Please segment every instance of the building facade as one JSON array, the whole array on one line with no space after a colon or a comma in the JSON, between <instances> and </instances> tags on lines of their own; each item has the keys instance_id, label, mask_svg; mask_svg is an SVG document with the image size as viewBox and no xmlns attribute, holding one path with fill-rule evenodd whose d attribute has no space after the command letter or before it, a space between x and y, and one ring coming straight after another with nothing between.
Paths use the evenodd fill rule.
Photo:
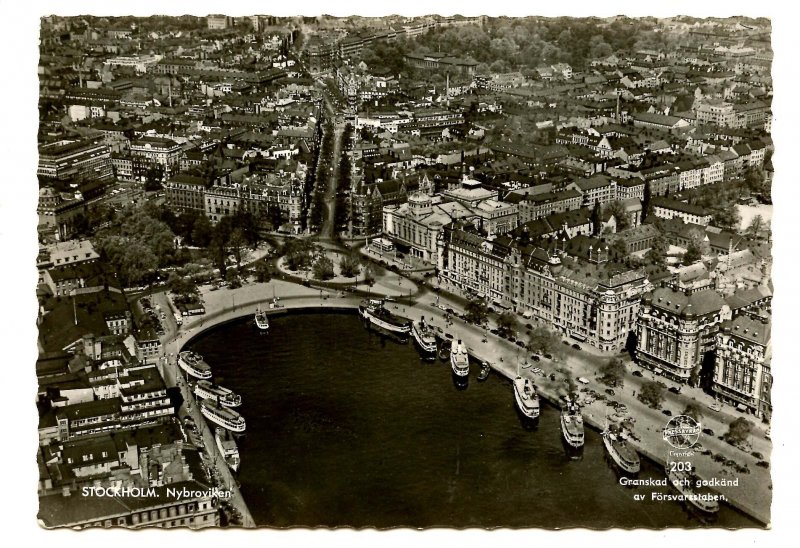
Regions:
<instances>
[{"instance_id":1,"label":"building facade","mask_svg":"<svg viewBox=\"0 0 800 548\"><path fill-rule=\"evenodd\" d=\"M743 315L723 324L722 329L716 336L716 354L712 389L718 399L763 418L769 420L772 411L771 400L772 377L771 372L771 332L769 318L754 318Z\"/></svg>"},{"instance_id":2,"label":"building facade","mask_svg":"<svg viewBox=\"0 0 800 548\"><path fill-rule=\"evenodd\" d=\"M113 178L110 148L101 141L89 140L73 141L63 140L40 148L37 174L42 178L62 181L79 179L96 180L109 180Z\"/></svg>"},{"instance_id":3,"label":"building facade","mask_svg":"<svg viewBox=\"0 0 800 548\"><path fill-rule=\"evenodd\" d=\"M166 180L179 170L180 161L183 151L180 144L170 139L155 137L142 137L131 142L130 152L133 163L132 169L134 178L142 181L150 168L157 167L163 171L164 180Z\"/></svg>"},{"instance_id":4,"label":"building facade","mask_svg":"<svg viewBox=\"0 0 800 548\"><path fill-rule=\"evenodd\" d=\"M730 309L721 296L711 289L679 291L667 286L659 288L643 299L636 325L637 342L636 359L640 365L679 382L699 384L701 366L706 355L714 349L716 336L723 321L731 318Z\"/></svg>"}]
</instances>

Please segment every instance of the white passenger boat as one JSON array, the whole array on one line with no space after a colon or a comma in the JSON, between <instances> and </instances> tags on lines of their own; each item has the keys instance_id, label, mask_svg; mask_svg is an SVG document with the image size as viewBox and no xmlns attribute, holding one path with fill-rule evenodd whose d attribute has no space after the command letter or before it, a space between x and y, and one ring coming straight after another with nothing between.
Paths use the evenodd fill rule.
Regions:
<instances>
[{"instance_id":1,"label":"white passenger boat","mask_svg":"<svg viewBox=\"0 0 800 548\"><path fill-rule=\"evenodd\" d=\"M538 418L540 413L540 407L539 398L535 387L530 379L524 378L518 375L513 382L515 400L518 408L527 418L534 419Z\"/></svg>"},{"instance_id":2,"label":"white passenger boat","mask_svg":"<svg viewBox=\"0 0 800 548\"><path fill-rule=\"evenodd\" d=\"M377 301L373 300L359 306L358 310L360 316L372 326L391 334L406 336L411 332L411 321L406 318L393 314L386 309L381 301Z\"/></svg>"},{"instance_id":3,"label":"white passenger boat","mask_svg":"<svg viewBox=\"0 0 800 548\"><path fill-rule=\"evenodd\" d=\"M269 329L269 324L267 312L258 308L255 313L254 319L255 323L259 330L265 331Z\"/></svg>"},{"instance_id":4,"label":"white passenger boat","mask_svg":"<svg viewBox=\"0 0 800 548\"><path fill-rule=\"evenodd\" d=\"M226 463L234 473L238 470L240 463L240 456L236 442L232 434L224 428L220 427L215 427L215 438L216 444Z\"/></svg>"},{"instance_id":5,"label":"white passenger boat","mask_svg":"<svg viewBox=\"0 0 800 548\"><path fill-rule=\"evenodd\" d=\"M240 414L233 410L223 406L212 400L201 400L200 405L201 413L210 421L216 424L234 432L240 433L245 431L245 420Z\"/></svg>"},{"instance_id":6,"label":"white passenger boat","mask_svg":"<svg viewBox=\"0 0 800 548\"><path fill-rule=\"evenodd\" d=\"M572 447L577 449L583 446L585 441L584 424L580 409L576 404L569 401L561 412L561 429L564 440Z\"/></svg>"},{"instance_id":7,"label":"white passenger boat","mask_svg":"<svg viewBox=\"0 0 800 548\"><path fill-rule=\"evenodd\" d=\"M454 374L458 377L467 377L469 372L469 358L467 350L461 340L454 340L452 343L450 355L451 367Z\"/></svg>"},{"instance_id":8,"label":"white passenger boat","mask_svg":"<svg viewBox=\"0 0 800 548\"><path fill-rule=\"evenodd\" d=\"M218 401L222 406L229 407L238 407L241 403L241 397L229 389L219 385L214 384L206 380L199 380L194 387L194 393L198 398Z\"/></svg>"},{"instance_id":9,"label":"white passenger boat","mask_svg":"<svg viewBox=\"0 0 800 548\"><path fill-rule=\"evenodd\" d=\"M412 333L415 342L424 358L431 361L436 359L437 351L437 341L435 333L431 326L426 323L424 317L419 320L412 323Z\"/></svg>"},{"instance_id":10,"label":"white passenger boat","mask_svg":"<svg viewBox=\"0 0 800 548\"><path fill-rule=\"evenodd\" d=\"M625 472L632 474L638 473L640 469L640 459L638 454L634 448L629 445L621 430L613 433L611 429L607 428L602 434L604 445L608 453L619 468Z\"/></svg>"},{"instance_id":11,"label":"white passenger boat","mask_svg":"<svg viewBox=\"0 0 800 548\"><path fill-rule=\"evenodd\" d=\"M203 380L212 378L212 372L211 368L203 359L201 355L191 351L184 351L179 353L178 358L178 365L186 372L194 377Z\"/></svg>"}]
</instances>

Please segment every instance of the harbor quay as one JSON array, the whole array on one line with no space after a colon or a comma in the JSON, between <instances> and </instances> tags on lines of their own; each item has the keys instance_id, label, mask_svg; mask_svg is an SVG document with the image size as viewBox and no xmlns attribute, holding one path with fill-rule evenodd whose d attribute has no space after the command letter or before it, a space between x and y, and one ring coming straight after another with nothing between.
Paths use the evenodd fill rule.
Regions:
<instances>
[{"instance_id":1,"label":"harbor quay","mask_svg":"<svg viewBox=\"0 0 800 548\"><path fill-rule=\"evenodd\" d=\"M558 407L567 389L564 377L565 372L574 378L585 377L588 381L587 388L602 392L606 387L594 379L601 362L610 358L592 353L567 351L564 359L558 362L543 359L535 364L544 373L535 375L524 350L482 328L449 316L439 307L449 303L445 294L438 296L424 292L409 302L387 303L387 307L395 314L416 320L422 317L435 328L462 340L475 360L487 362L495 372L509 379L515 378L520 363L520 375L534 381L540 396ZM277 307L266 309L269 315L281 314L300 309L340 310L355 310L361 301L360 297L337 291L313 288L274 279L267 284L249 284L237 289L204 292L206 314L187 321L175 331L167 334L166 351L172 358L192 339L209 328L254 314L257 309L275 305L274 297L278 297ZM749 473L737 474L695 450L690 462L700 477L707 480L739 480L726 482L733 485L715 485L713 489L725 498L725 502L766 525L770 522L771 481L768 470L755 466L756 458L715 437L703 435L700 440L704 448L748 464ZM629 441L640 453L663 467L678 454L665 440L662 431L670 419L659 410L648 407L634 397L644 379L626 376L624 388L616 388L613 399L627 406L630 416L636 419L633 429L634 438ZM599 399L583 407L584 420L593 428L603 430L606 426L610 408ZM731 415L706 410L701 422L718 434L725 431ZM224 462L217 452L212 433L205 428L203 442L220 463ZM232 503L245 516L250 516L238 490L234 489ZM766 453L770 451L765 440L757 437L753 441L753 449ZM553 373L557 376L555 382L548 377ZM200 417L196 404L192 410ZM223 474L231 475L225 465ZM682 407L674 409L679 414Z\"/></svg>"}]
</instances>

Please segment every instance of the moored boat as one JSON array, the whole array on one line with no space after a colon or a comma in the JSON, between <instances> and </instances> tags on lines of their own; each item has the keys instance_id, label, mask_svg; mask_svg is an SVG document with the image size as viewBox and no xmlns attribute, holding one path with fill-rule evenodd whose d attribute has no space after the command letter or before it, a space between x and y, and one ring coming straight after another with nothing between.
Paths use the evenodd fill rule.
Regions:
<instances>
[{"instance_id":1,"label":"moored boat","mask_svg":"<svg viewBox=\"0 0 800 548\"><path fill-rule=\"evenodd\" d=\"M469 358L467 350L461 340L454 340L452 343L450 354L451 367L454 374L458 377L467 377L469 372Z\"/></svg>"},{"instance_id":2,"label":"moored boat","mask_svg":"<svg viewBox=\"0 0 800 548\"><path fill-rule=\"evenodd\" d=\"M441 343L438 354L439 359L446 362L449 358L450 352L450 342L446 340Z\"/></svg>"},{"instance_id":3,"label":"moored boat","mask_svg":"<svg viewBox=\"0 0 800 548\"><path fill-rule=\"evenodd\" d=\"M684 463L672 463L672 467L668 461L666 471L669 482L684 498L684 500L697 509L705 513L712 514L719 512L719 504L713 493L709 490L701 491L701 488L697 485L700 478L691 471L680 471L677 466Z\"/></svg>"},{"instance_id":4,"label":"moored boat","mask_svg":"<svg viewBox=\"0 0 800 548\"><path fill-rule=\"evenodd\" d=\"M229 407L236 407L241 405L241 397L229 389L212 383L206 380L199 380L194 387L194 392L197 397L203 399L208 399L218 401L222 406Z\"/></svg>"},{"instance_id":5,"label":"moored boat","mask_svg":"<svg viewBox=\"0 0 800 548\"><path fill-rule=\"evenodd\" d=\"M190 351L184 351L179 353L178 358L178 365L186 372L194 377L202 380L209 379L212 377L211 367L205 362L200 354Z\"/></svg>"},{"instance_id":6,"label":"moored boat","mask_svg":"<svg viewBox=\"0 0 800 548\"><path fill-rule=\"evenodd\" d=\"M430 360L435 360L437 353L437 340L434 331L431 326L426 323L424 317L419 320L412 323L412 335L417 346L425 359Z\"/></svg>"},{"instance_id":7,"label":"moored boat","mask_svg":"<svg viewBox=\"0 0 800 548\"><path fill-rule=\"evenodd\" d=\"M245 431L246 424L244 418L237 412L229 408L219 405L215 400L201 400L200 405L201 412L207 419L216 424L234 432L240 433Z\"/></svg>"},{"instance_id":8,"label":"moored boat","mask_svg":"<svg viewBox=\"0 0 800 548\"><path fill-rule=\"evenodd\" d=\"M582 447L585 441L584 424L580 409L575 403L568 402L562 410L560 419L561 421L561 429L563 437L567 444L576 449Z\"/></svg>"},{"instance_id":9,"label":"moored boat","mask_svg":"<svg viewBox=\"0 0 800 548\"><path fill-rule=\"evenodd\" d=\"M216 444L226 463L234 473L238 470L240 463L240 456L236 442L231 432L222 427L219 426L215 428L215 438Z\"/></svg>"},{"instance_id":10,"label":"moored boat","mask_svg":"<svg viewBox=\"0 0 800 548\"><path fill-rule=\"evenodd\" d=\"M254 321L259 330L264 331L269 330L269 324L267 312L258 308L255 313L254 317Z\"/></svg>"},{"instance_id":11,"label":"moored boat","mask_svg":"<svg viewBox=\"0 0 800 548\"><path fill-rule=\"evenodd\" d=\"M516 403L519 410L524 416L530 419L538 419L540 411L539 397L533 384L530 379L524 378L518 375L513 382L514 394Z\"/></svg>"},{"instance_id":12,"label":"moored boat","mask_svg":"<svg viewBox=\"0 0 800 548\"><path fill-rule=\"evenodd\" d=\"M383 301L371 301L358 307L359 315L372 326L391 334L402 335L408 335L411 330L411 321L406 318L393 314L383 306Z\"/></svg>"},{"instance_id":13,"label":"moored boat","mask_svg":"<svg viewBox=\"0 0 800 548\"><path fill-rule=\"evenodd\" d=\"M488 377L491 371L491 366L490 368L489 362L482 362L480 371L477 377L479 381L485 381Z\"/></svg>"},{"instance_id":14,"label":"moored boat","mask_svg":"<svg viewBox=\"0 0 800 548\"><path fill-rule=\"evenodd\" d=\"M613 433L611 429L607 428L602 434L603 442L608 453L612 459L622 471L632 474L638 473L640 469L640 459L638 454L634 448L628 444L621 430Z\"/></svg>"}]
</instances>

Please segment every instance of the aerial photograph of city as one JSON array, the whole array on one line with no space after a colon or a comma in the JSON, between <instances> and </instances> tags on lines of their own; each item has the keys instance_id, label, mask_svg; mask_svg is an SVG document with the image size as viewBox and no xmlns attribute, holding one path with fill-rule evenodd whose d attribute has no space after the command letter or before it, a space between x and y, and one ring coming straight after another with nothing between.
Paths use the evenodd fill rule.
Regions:
<instances>
[{"instance_id":1,"label":"aerial photograph of city","mask_svg":"<svg viewBox=\"0 0 800 548\"><path fill-rule=\"evenodd\" d=\"M21 452L36 459L38 508L31 518L43 530L67 528L317 528L770 529L773 492L772 460L773 22L769 17L507 16L418 15L226 15L220 3L216 13L177 16L38 15L38 165L35 404L39 444Z\"/></svg>"}]
</instances>

